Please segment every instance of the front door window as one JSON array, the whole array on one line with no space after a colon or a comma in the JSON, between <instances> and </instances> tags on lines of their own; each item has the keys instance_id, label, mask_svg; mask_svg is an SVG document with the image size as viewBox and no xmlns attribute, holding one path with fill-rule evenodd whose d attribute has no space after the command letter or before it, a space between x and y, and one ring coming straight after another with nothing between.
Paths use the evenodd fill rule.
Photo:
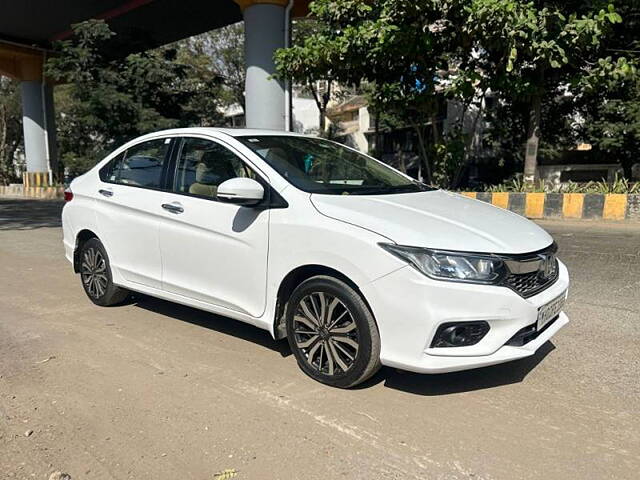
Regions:
<instances>
[{"instance_id":1,"label":"front door window","mask_svg":"<svg viewBox=\"0 0 640 480\"><path fill-rule=\"evenodd\" d=\"M216 199L217 190L219 185L229 179L239 177L255 178L254 172L231 151L219 144L211 141L197 138L185 138L181 147L176 167L174 186L174 192L182 193Z\"/></svg>"}]
</instances>

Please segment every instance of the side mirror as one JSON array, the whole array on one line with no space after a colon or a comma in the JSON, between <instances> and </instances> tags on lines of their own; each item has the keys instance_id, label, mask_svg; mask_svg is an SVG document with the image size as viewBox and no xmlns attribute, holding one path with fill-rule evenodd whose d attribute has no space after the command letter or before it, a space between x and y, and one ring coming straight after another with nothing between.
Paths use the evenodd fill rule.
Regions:
<instances>
[{"instance_id":1,"label":"side mirror","mask_svg":"<svg viewBox=\"0 0 640 480\"><path fill-rule=\"evenodd\" d=\"M265 191L263 186L255 180L249 178L237 177L225 181L218 186L217 193L218 200L228 203L245 206L254 206L260 203L264 198Z\"/></svg>"}]
</instances>

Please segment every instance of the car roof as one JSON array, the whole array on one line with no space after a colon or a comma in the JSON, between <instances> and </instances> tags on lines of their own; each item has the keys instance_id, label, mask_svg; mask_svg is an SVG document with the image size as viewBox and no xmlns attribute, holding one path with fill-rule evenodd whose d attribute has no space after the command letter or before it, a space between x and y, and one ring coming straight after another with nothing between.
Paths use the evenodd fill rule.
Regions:
<instances>
[{"instance_id":1,"label":"car roof","mask_svg":"<svg viewBox=\"0 0 640 480\"><path fill-rule=\"evenodd\" d=\"M298 133L277 130L261 129L239 128L211 128L211 130L219 131L223 133L227 134L231 136L254 136L277 135L300 136L309 136Z\"/></svg>"},{"instance_id":2,"label":"car roof","mask_svg":"<svg viewBox=\"0 0 640 480\"><path fill-rule=\"evenodd\" d=\"M180 135L199 134L222 133L233 137L246 136L263 136L267 135L271 136L275 135L280 136L297 136L308 137L310 136L297 133L276 130L262 129L238 128L199 127L191 127L189 128L180 128L158 131L148 134L148 136L165 135Z\"/></svg>"}]
</instances>

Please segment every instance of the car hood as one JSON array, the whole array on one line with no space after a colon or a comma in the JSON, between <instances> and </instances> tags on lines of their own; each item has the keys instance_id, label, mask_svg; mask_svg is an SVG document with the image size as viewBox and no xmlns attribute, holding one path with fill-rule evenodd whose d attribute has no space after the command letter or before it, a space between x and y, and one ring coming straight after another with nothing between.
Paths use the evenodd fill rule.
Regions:
<instances>
[{"instance_id":1,"label":"car hood","mask_svg":"<svg viewBox=\"0 0 640 480\"><path fill-rule=\"evenodd\" d=\"M459 251L514 254L527 253L544 249L554 241L550 235L534 223L521 216L493 205L460 195L440 190L426 192L382 195L331 195L311 194L311 201L318 211L326 216L370 230L390 239L397 244Z\"/></svg>"}]
</instances>

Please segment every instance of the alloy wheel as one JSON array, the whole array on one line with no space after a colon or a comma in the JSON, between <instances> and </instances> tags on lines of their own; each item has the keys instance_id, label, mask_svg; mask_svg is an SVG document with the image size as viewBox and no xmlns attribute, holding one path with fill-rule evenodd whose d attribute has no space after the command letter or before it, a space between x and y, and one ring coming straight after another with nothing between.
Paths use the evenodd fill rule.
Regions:
<instances>
[{"instance_id":1,"label":"alloy wheel","mask_svg":"<svg viewBox=\"0 0 640 480\"><path fill-rule=\"evenodd\" d=\"M294 313L293 322L295 343L305 357L308 364L317 371L323 374L332 376L338 374L346 373L354 364L359 350L359 337L357 325L350 311L340 299L325 292L312 292L301 299Z\"/></svg>"},{"instance_id":2,"label":"alloy wheel","mask_svg":"<svg viewBox=\"0 0 640 480\"><path fill-rule=\"evenodd\" d=\"M81 277L87 291L92 297L97 299L101 297L105 294L108 285L107 268L106 262L101 252L94 248L90 248L84 251L81 266Z\"/></svg>"}]
</instances>

